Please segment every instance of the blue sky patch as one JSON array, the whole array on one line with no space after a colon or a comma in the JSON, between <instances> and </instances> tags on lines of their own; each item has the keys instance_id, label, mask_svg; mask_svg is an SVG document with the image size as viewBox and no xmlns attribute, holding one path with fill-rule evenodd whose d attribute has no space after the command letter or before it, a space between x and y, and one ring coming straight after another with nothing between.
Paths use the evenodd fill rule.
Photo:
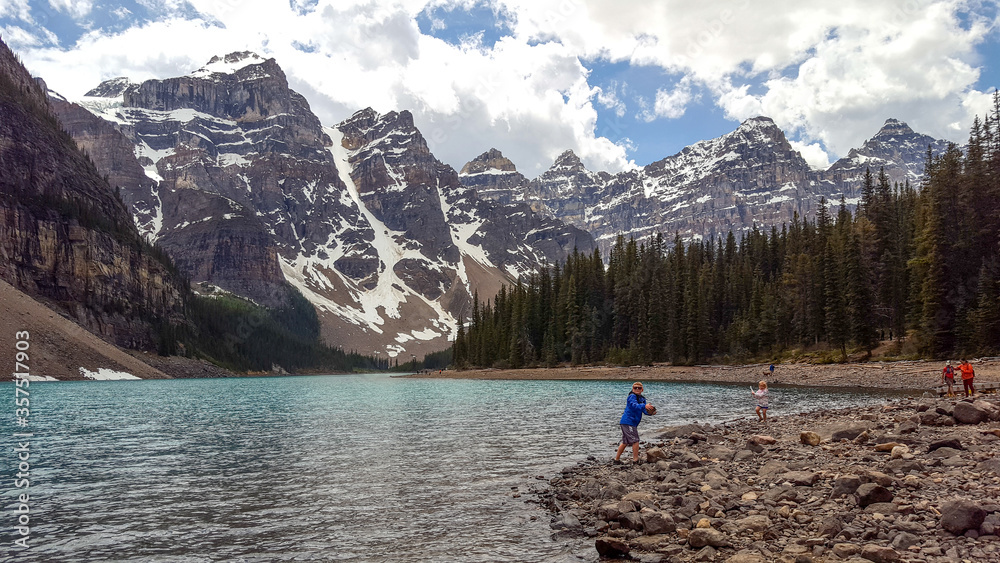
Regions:
<instances>
[{"instance_id":1,"label":"blue sky patch","mask_svg":"<svg viewBox=\"0 0 1000 563\"><path fill-rule=\"evenodd\" d=\"M482 47L491 48L503 37L511 34L511 30L506 20L486 4L478 4L470 9L436 7L425 9L416 18L421 34L435 37L453 45L461 45L467 38L479 36Z\"/></svg>"}]
</instances>

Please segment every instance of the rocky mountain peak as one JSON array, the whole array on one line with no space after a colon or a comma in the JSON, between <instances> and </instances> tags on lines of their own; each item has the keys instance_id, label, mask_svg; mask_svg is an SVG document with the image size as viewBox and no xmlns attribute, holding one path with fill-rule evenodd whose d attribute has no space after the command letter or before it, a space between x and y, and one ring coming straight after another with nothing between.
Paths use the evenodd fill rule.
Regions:
<instances>
[{"instance_id":1,"label":"rocky mountain peak","mask_svg":"<svg viewBox=\"0 0 1000 563\"><path fill-rule=\"evenodd\" d=\"M508 159L497 149L492 148L488 151L483 153L464 165L459 174L465 175L482 173L491 170L503 172L516 172L516 168L513 162Z\"/></svg>"},{"instance_id":2,"label":"rocky mountain peak","mask_svg":"<svg viewBox=\"0 0 1000 563\"><path fill-rule=\"evenodd\" d=\"M585 167L579 157L571 150L566 150L557 157L551 169L558 169L585 170Z\"/></svg>"},{"instance_id":3,"label":"rocky mountain peak","mask_svg":"<svg viewBox=\"0 0 1000 563\"><path fill-rule=\"evenodd\" d=\"M134 85L128 77L116 77L102 82L96 87L84 94L86 97L109 98L119 98L130 87Z\"/></svg>"},{"instance_id":4,"label":"rocky mountain peak","mask_svg":"<svg viewBox=\"0 0 1000 563\"><path fill-rule=\"evenodd\" d=\"M247 51L235 52L222 56L215 56L203 67L191 74L191 76L206 78L216 74L228 75L254 65L261 65L269 62L276 65L273 59L265 59L253 52Z\"/></svg>"},{"instance_id":5,"label":"rocky mountain peak","mask_svg":"<svg viewBox=\"0 0 1000 563\"><path fill-rule=\"evenodd\" d=\"M744 138L753 142L763 141L768 142L772 142L784 145L788 144L783 132L770 117L758 116L746 120L737 128L731 136Z\"/></svg>"},{"instance_id":6,"label":"rocky mountain peak","mask_svg":"<svg viewBox=\"0 0 1000 563\"><path fill-rule=\"evenodd\" d=\"M892 137L914 135L915 133L906 123L893 118L887 119L882 127L874 137L877 139Z\"/></svg>"}]
</instances>

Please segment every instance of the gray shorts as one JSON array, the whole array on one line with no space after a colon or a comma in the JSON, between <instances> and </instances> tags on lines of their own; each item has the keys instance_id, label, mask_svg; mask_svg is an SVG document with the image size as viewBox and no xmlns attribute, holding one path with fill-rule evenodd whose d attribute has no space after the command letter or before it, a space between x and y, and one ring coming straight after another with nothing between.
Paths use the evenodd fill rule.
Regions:
<instances>
[{"instance_id":1,"label":"gray shorts","mask_svg":"<svg viewBox=\"0 0 1000 563\"><path fill-rule=\"evenodd\" d=\"M640 441L637 429L637 426L633 426L622 424L620 424L622 432L622 443L626 445L631 445L639 442Z\"/></svg>"}]
</instances>

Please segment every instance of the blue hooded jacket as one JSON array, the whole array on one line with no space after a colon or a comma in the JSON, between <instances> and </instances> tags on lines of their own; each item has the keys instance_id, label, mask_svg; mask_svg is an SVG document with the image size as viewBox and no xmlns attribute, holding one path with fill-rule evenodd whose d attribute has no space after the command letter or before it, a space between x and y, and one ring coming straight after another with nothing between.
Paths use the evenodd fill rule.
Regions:
<instances>
[{"instance_id":1,"label":"blue hooded jacket","mask_svg":"<svg viewBox=\"0 0 1000 563\"><path fill-rule=\"evenodd\" d=\"M628 396L625 410L619 423L631 426L637 426L641 421L645 408L646 398L631 392Z\"/></svg>"}]
</instances>

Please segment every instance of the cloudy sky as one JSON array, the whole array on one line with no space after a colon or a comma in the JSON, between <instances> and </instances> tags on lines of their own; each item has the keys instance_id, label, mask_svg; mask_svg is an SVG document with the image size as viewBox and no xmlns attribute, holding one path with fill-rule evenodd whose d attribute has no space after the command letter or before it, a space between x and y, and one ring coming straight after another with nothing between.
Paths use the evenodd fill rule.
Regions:
<instances>
[{"instance_id":1,"label":"cloudy sky","mask_svg":"<svg viewBox=\"0 0 1000 563\"><path fill-rule=\"evenodd\" d=\"M760 114L772 117L814 167L823 167L873 135L888 116L905 120L917 131L963 143L974 115L985 115L992 92L1000 83L1000 11L995 0L843 0L820 2L793 0L660 0L655 2L594 0L127 0L115 3L86 0L0 0L0 36L49 87L73 99L109 77L128 76L134 81L184 75L204 65L212 56L246 49L276 59L325 124L333 125L368 105L381 112L409 109L437 157L457 168L491 146L500 149L530 178L544 171L564 149L574 149L590 169L614 171L659 160L692 143L732 131L740 121Z\"/></svg>"}]
</instances>

